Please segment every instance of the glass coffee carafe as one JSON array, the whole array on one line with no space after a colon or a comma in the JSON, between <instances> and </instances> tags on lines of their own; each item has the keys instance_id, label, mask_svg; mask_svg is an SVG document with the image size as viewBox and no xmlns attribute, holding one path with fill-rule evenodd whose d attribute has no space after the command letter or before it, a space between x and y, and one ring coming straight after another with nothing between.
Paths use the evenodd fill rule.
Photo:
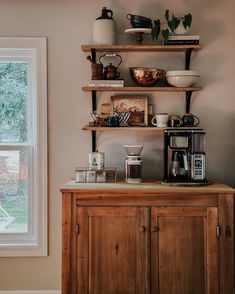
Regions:
<instances>
[{"instance_id":1,"label":"glass coffee carafe","mask_svg":"<svg viewBox=\"0 0 235 294\"><path fill-rule=\"evenodd\" d=\"M188 162L187 155L185 151L172 151L172 157L169 170L170 178L175 179L182 180L187 178L189 169L188 166Z\"/></svg>"}]
</instances>

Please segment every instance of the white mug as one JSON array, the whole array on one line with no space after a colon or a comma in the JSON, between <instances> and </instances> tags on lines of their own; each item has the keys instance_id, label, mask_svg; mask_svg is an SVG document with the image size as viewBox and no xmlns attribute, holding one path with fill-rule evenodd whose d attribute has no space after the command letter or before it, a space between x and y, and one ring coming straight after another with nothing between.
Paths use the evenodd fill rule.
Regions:
<instances>
[{"instance_id":1,"label":"white mug","mask_svg":"<svg viewBox=\"0 0 235 294\"><path fill-rule=\"evenodd\" d=\"M155 126L160 127L158 128L163 128L168 126L168 121L169 117L168 113L159 113L157 114L152 118L151 123Z\"/></svg>"}]
</instances>

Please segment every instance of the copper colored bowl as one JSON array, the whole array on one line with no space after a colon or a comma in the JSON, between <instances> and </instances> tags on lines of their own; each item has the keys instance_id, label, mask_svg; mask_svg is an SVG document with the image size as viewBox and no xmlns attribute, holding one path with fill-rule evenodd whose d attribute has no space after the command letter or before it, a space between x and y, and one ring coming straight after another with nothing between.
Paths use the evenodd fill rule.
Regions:
<instances>
[{"instance_id":1,"label":"copper colored bowl","mask_svg":"<svg viewBox=\"0 0 235 294\"><path fill-rule=\"evenodd\" d=\"M130 67L130 75L134 82L140 86L146 87L151 86L158 82L159 80L163 78L165 71L160 69L154 68L136 67Z\"/></svg>"}]
</instances>

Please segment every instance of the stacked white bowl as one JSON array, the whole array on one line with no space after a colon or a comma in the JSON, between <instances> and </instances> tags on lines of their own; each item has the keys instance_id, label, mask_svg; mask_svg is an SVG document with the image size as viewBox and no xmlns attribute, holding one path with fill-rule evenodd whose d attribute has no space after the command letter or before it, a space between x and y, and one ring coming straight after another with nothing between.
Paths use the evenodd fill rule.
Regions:
<instances>
[{"instance_id":1,"label":"stacked white bowl","mask_svg":"<svg viewBox=\"0 0 235 294\"><path fill-rule=\"evenodd\" d=\"M198 71L188 70L177 70L175 71L167 71L165 77L166 75L167 82L171 85L177 87L190 87L194 85L198 80L200 76Z\"/></svg>"}]
</instances>

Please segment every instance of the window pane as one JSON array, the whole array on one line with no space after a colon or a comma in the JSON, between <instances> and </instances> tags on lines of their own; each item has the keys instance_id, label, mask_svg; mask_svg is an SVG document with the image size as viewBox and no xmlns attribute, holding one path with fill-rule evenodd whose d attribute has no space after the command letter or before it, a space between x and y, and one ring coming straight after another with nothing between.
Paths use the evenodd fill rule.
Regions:
<instances>
[{"instance_id":1,"label":"window pane","mask_svg":"<svg viewBox=\"0 0 235 294\"><path fill-rule=\"evenodd\" d=\"M0 233L24 233L28 231L28 151L0 151Z\"/></svg>"},{"instance_id":2,"label":"window pane","mask_svg":"<svg viewBox=\"0 0 235 294\"><path fill-rule=\"evenodd\" d=\"M0 143L24 143L28 141L27 101L27 95L28 91L27 82L27 62L0 62Z\"/></svg>"}]
</instances>

